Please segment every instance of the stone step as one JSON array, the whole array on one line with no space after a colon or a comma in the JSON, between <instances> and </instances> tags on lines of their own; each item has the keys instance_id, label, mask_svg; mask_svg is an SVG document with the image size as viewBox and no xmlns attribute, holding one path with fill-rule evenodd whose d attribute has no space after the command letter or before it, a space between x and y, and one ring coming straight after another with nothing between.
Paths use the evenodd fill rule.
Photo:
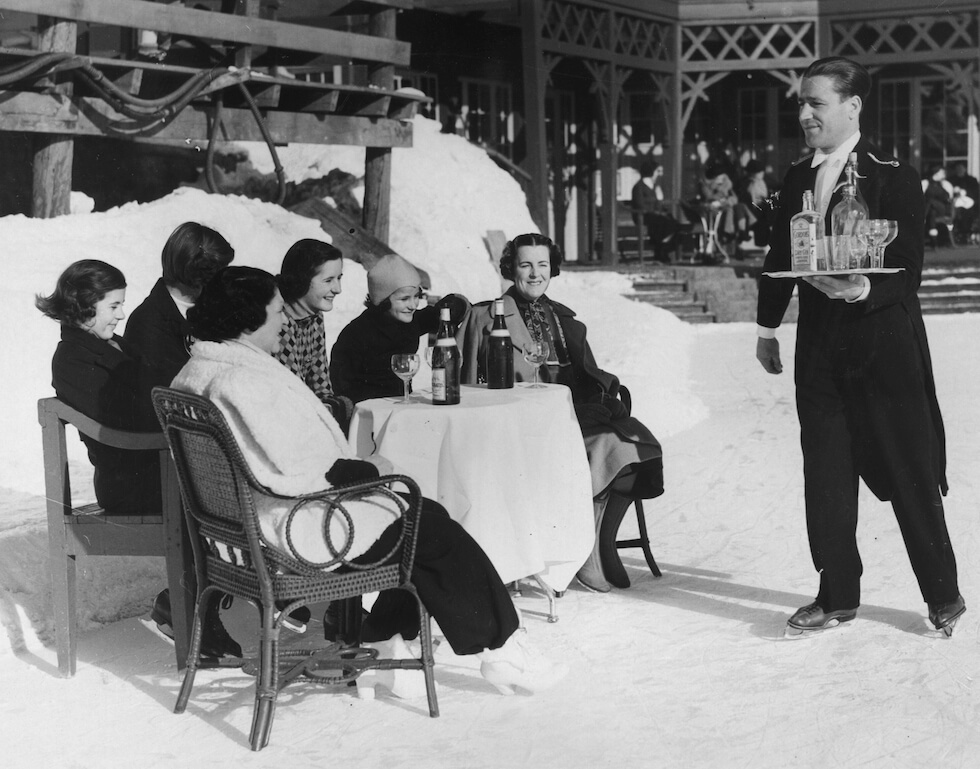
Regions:
<instances>
[{"instance_id":1,"label":"stone step","mask_svg":"<svg viewBox=\"0 0 980 769\"><path fill-rule=\"evenodd\" d=\"M689 294L667 294L661 295L639 294L624 294L625 297L634 301L645 302L666 308L681 308L693 305L703 308L705 302L696 302L694 298Z\"/></svg>"},{"instance_id":2,"label":"stone step","mask_svg":"<svg viewBox=\"0 0 980 769\"><path fill-rule=\"evenodd\" d=\"M928 314L932 315L939 314L955 314L980 312L980 301L972 303L953 304L939 303L921 303L921 310L923 314Z\"/></svg>"},{"instance_id":3,"label":"stone step","mask_svg":"<svg viewBox=\"0 0 980 769\"><path fill-rule=\"evenodd\" d=\"M686 291L688 283L686 280L669 278L655 279L644 278L633 281L633 288L635 292L658 291Z\"/></svg>"}]
</instances>

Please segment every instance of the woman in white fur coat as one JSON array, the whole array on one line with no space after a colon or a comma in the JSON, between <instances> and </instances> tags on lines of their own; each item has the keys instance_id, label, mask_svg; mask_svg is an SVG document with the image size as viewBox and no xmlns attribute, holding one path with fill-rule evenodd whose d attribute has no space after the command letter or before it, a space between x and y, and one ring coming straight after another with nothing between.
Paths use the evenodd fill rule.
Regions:
<instances>
[{"instance_id":1,"label":"woman in white fur coat","mask_svg":"<svg viewBox=\"0 0 980 769\"><path fill-rule=\"evenodd\" d=\"M353 482L376 478L391 471L391 464L377 455L358 460L333 416L306 384L274 358L284 318L282 300L272 275L252 267L229 267L217 272L187 315L196 341L191 350L191 358L172 383L173 388L209 398L222 411L255 478L275 493L290 496L313 493ZM482 654L481 674L502 691L513 691L514 686L534 691L554 684L567 673L566 665L553 663L530 650L508 591L479 545L435 502L424 499L412 582L456 654ZM356 525L348 560L386 552L397 533L397 511L383 495L368 495L347 507ZM406 593L395 590L381 594L365 624L377 640L416 636L419 618ZM308 505L293 523L292 538L299 555L317 563L332 559L322 534L323 511ZM270 542L289 552L283 525L290 508L272 497L255 498L262 532ZM347 534L339 525L329 531L335 548L343 549Z\"/></svg>"}]
</instances>

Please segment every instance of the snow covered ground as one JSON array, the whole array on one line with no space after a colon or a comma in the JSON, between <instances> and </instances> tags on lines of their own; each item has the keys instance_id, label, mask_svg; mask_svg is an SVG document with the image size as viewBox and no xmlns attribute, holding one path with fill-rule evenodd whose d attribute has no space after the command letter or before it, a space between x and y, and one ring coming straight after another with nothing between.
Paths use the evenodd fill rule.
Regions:
<instances>
[{"instance_id":1,"label":"snow covered ground","mask_svg":"<svg viewBox=\"0 0 980 769\"><path fill-rule=\"evenodd\" d=\"M634 587L602 596L570 588L559 604L560 622L545 622L546 601L528 589L519 600L534 644L571 665L571 676L554 690L531 697L502 697L481 679L475 659L454 657L444 643L436 656L441 718L428 719L424 700L396 700L379 688L376 700L301 682L283 691L270 746L257 755L246 748L255 681L237 671L200 671L187 714L171 714L180 683L171 649L141 622L164 579L160 559L101 559L85 562L80 577L79 673L69 681L57 677L47 579L39 435L33 403L50 392L48 368L58 329L31 307L34 292L49 292L60 269L79 257L99 257L120 266L130 279L129 308L139 303L159 273L159 249L176 223L193 218L221 230L237 249L236 261L275 270L287 246L300 237L319 237L317 224L261 203L188 190L151 204L39 222L15 216L0 219L7 270L0 316L11 331L4 346L5 403L0 424L0 594L0 734L5 738L4 767L33 767L318 767L334 761L357 767L814 767L975 766L980 743L978 559L980 352L977 315L927 317L940 398L947 419L950 486L947 515L969 609L949 641L931 630L890 508L863 492L860 540L865 567L863 608L851 626L802 641L781 637L787 614L811 600L816 586L804 530L801 462L791 374L767 376L755 360L753 325L688 326L662 310L620 299L623 277L565 271L548 293L574 307L587 324L600 364L620 375L633 391L635 411L664 442L667 492L646 507L662 578L651 577L638 551L623 551ZM532 228L517 187L478 151L419 122L415 150L395 151L393 201L395 247L433 274L436 292L460 290L475 300L499 291L480 239L489 228L513 234ZM344 293L327 319L329 335L356 314L365 292L364 270L347 262ZM283 160L294 179L360 163L356 150L344 151L344 162L299 148ZM248 647L253 614L238 602L225 622ZM787 371L792 371L792 325L780 331ZM76 448L76 470L85 474L84 458Z\"/></svg>"}]
</instances>

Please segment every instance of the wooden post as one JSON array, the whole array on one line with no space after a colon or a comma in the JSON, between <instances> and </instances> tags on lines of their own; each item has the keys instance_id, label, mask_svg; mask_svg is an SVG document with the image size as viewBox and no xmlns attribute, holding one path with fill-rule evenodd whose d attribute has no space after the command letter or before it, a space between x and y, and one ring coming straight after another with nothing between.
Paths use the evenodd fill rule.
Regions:
<instances>
[{"instance_id":1,"label":"wooden post","mask_svg":"<svg viewBox=\"0 0 980 769\"><path fill-rule=\"evenodd\" d=\"M389 239L391 184L391 148L366 147L365 156L365 184L363 214L363 227L377 239L387 243ZM396 9L390 8L373 13L369 20L369 35L392 39L396 39ZM394 85L394 65L372 65L369 70L368 77L370 84L385 89L392 89Z\"/></svg>"},{"instance_id":2,"label":"wooden post","mask_svg":"<svg viewBox=\"0 0 980 769\"><path fill-rule=\"evenodd\" d=\"M524 128L526 149L524 167L531 177L527 199L529 211L541 233L549 234L548 198L548 164L545 122L545 102L547 70L542 57L540 37L541 0L526 0L520 4L521 17L523 81L525 122Z\"/></svg>"},{"instance_id":3,"label":"wooden post","mask_svg":"<svg viewBox=\"0 0 980 769\"><path fill-rule=\"evenodd\" d=\"M73 138L55 134L36 134L33 140L33 174L32 215L36 218L49 218L70 213L70 195L72 182ZM43 51L76 52L77 23L41 16L37 20L40 34L39 49ZM70 84L55 86L62 93L70 93ZM48 84L54 86L54 81L48 80Z\"/></svg>"}]
</instances>

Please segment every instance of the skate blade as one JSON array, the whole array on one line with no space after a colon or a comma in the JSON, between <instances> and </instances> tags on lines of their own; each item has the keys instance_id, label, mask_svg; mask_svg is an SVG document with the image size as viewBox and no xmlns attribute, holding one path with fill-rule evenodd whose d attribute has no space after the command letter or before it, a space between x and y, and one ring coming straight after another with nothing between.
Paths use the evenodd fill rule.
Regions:
<instances>
[{"instance_id":1,"label":"skate blade","mask_svg":"<svg viewBox=\"0 0 980 769\"><path fill-rule=\"evenodd\" d=\"M823 626L815 628L802 628L791 625L787 625L784 632L784 637L793 640L795 640L807 637L812 637L826 631L840 627L846 623L835 618L829 621Z\"/></svg>"}]
</instances>

